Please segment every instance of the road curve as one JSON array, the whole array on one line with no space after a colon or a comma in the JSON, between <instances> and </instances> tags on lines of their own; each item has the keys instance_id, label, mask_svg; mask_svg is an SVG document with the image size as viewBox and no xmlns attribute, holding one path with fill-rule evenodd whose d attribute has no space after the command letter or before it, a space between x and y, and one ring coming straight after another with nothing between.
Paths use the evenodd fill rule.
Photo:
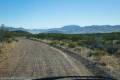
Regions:
<instances>
[{"instance_id":1,"label":"road curve","mask_svg":"<svg viewBox=\"0 0 120 80\"><path fill-rule=\"evenodd\" d=\"M9 53L13 55L11 56L5 60L1 62L0 63L0 78L8 77L25 78L40 78L47 77L64 76L91 76L92 74L92 73L88 71L88 70L85 66L80 63L79 64L76 60L62 52L61 51L47 45L43 43L30 40L21 38L16 44L16 45L12 52Z\"/></svg>"}]
</instances>

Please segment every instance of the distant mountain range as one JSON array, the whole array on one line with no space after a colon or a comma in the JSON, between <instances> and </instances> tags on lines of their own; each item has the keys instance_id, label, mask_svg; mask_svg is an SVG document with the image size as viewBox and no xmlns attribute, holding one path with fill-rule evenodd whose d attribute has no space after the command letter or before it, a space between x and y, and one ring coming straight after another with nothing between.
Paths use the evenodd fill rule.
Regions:
<instances>
[{"instance_id":1,"label":"distant mountain range","mask_svg":"<svg viewBox=\"0 0 120 80\"><path fill-rule=\"evenodd\" d=\"M59 28L45 29L33 30L29 30L29 32L36 33L59 33L72 34L76 34L89 33L107 33L116 32L120 32L120 25L113 25L115 26L107 25L95 25L89 26L81 27L77 25L69 25Z\"/></svg>"},{"instance_id":2,"label":"distant mountain range","mask_svg":"<svg viewBox=\"0 0 120 80\"><path fill-rule=\"evenodd\" d=\"M120 32L120 25L113 25L115 26L109 25L97 25L87 26L81 27L77 25L69 25L59 28L45 29L29 29L19 28L7 27L3 27L11 31L17 31L18 30L27 31L35 34L40 33L59 33L72 34L76 34L91 33L107 33L116 32ZM1 26L0 28L2 28Z\"/></svg>"}]
</instances>

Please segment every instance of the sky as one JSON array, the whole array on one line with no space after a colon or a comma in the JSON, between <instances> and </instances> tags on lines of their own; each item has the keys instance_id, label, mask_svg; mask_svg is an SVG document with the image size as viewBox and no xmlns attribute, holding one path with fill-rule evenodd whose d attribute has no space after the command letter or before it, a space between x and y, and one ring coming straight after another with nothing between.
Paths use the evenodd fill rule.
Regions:
<instances>
[{"instance_id":1,"label":"sky","mask_svg":"<svg viewBox=\"0 0 120 80\"><path fill-rule=\"evenodd\" d=\"M120 0L0 0L0 24L4 24L8 26L18 27L22 27L32 29L40 29L55 28L62 27L68 25L78 25L82 26L97 25L119 25L120 23Z\"/></svg>"}]
</instances>

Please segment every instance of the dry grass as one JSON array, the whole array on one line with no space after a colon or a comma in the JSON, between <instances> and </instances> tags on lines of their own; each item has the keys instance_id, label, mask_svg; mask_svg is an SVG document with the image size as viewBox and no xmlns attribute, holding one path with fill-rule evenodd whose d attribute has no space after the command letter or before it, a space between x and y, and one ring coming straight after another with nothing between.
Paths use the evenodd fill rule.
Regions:
<instances>
[{"instance_id":1,"label":"dry grass","mask_svg":"<svg viewBox=\"0 0 120 80\"><path fill-rule=\"evenodd\" d=\"M120 71L120 66L118 58L117 58L114 56L104 55L106 56L102 56L100 60L100 63L104 63L106 66L105 67L111 71L115 71L116 70Z\"/></svg>"},{"instance_id":2,"label":"dry grass","mask_svg":"<svg viewBox=\"0 0 120 80\"><path fill-rule=\"evenodd\" d=\"M0 60L10 56L11 55L10 52L15 46L15 43L13 42L9 43L3 42L5 43L1 43L0 48Z\"/></svg>"}]
</instances>

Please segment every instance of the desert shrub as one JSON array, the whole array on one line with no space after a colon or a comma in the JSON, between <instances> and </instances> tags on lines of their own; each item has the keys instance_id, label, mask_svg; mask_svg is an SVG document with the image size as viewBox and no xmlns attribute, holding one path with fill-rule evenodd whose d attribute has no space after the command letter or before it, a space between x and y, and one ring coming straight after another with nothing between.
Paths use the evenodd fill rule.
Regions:
<instances>
[{"instance_id":1,"label":"desert shrub","mask_svg":"<svg viewBox=\"0 0 120 80\"><path fill-rule=\"evenodd\" d=\"M0 42L5 42L5 41L9 43L9 41L10 43L13 37L13 33L3 28L1 29L0 30Z\"/></svg>"},{"instance_id":2,"label":"desert shrub","mask_svg":"<svg viewBox=\"0 0 120 80\"><path fill-rule=\"evenodd\" d=\"M49 42L49 45L58 45L59 43L59 41L53 41Z\"/></svg>"},{"instance_id":3,"label":"desert shrub","mask_svg":"<svg viewBox=\"0 0 120 80\"><path fill-rule=\"evenodd\" d=\"M68 43L68 47L73 48L74 48L78 45L77 44L73 42L69 42L71 43Z\"/></svg>"},{"instance_id":4,"label":"desert shrub","mask_svg":"<svg viewBox=\"0 0 120 80\"><path fill-rule=\"evenodd\" d=\"M85 41L81 40L77 42L77 45L80 46L86 46L84 42L86 41L84 40Z\"/></svg>"},{"instance_id":5,"label":"desert shrub","mask_svg":"<svg viewBox=\"0 0 120 80\"><path fill-rule=\"evenodd\" d=\"M0 55L2 51L2 49L1 51L2 47L2 43L0 43Z\"/></svg>"},{"instance_id":6,"label":"desert shrub","mask_svg":"<svg viewBox=\"0 0 120 80\"><path fill-rule=\"evenodd\" d=\"M116 47L110 46L106 48L106 51L110 54L115 54L117 52L118 48Z\"/></svg>"},{"instance_id":7,"label":"desert shrub","mask_svg":"<svg viewBox=\"0 0 120 80\"><path fill-rule=\"evenodd\" d=\"M80 52L81 50L81 48L79 47L75 48L74 51L76 51Z\"/></svg>"},{"instance_id":8,"label":"desert shrub","mask_svg":"<svg viewBox=\"0 0 120 80\"><path fill-rule=\"evenodd\" d=\"M14 40L10 39L7 39L6 42L8 43L10 43Z\"/></svg>"},{"instance_id":9,"label":"desert shrub","mask_svg":"<svg viewBox=\"0 0 120 80\"><path fill-rule=\"evenodd\" d=\"M107 52L100 50L96 50L88 55L91 57L92 56L96 57L100 57L106 55L107 53Z\"/></svg>"},{"instance_id":10,"label":"desert shrub","mask_svg":"<svg viewBox=\"0 0 120 80\"><path fill-rule=\"evenodd\" d=\"M61 41L60 40L59 45L64 46L62 45L66 45L65 42Z\"/></svg>"},{"instance_id":11,"label":"desert shrub","mask_svg":"<svg viewBox=\"0 0 120 80\"><path fill-rule=\"evenodd\" d=\"M76 45L80 45L78 46L82 45L82 41L80 41L76 43L78 44Z\"/></svg>"},{"instance_id":12,"label":"desert shrub","mask_svg":"<svg viewBox=\"0 0 120 80\"><path fill-rule=\"evenodd\" d=\"M119 57L120 59L120 49L118 49L118 51L116 53L116 57Z\"/></svg>"},{"instance_id":13,"label":"desert shrub","mask_svg":"<svg viewBox=\"0 0 120 80\"><path fill-rule=\"evenodd\" d=\"M12 41L14 41L18 42L19 40L15 38L11 38Z\"/></svg>"}]
</instances>

